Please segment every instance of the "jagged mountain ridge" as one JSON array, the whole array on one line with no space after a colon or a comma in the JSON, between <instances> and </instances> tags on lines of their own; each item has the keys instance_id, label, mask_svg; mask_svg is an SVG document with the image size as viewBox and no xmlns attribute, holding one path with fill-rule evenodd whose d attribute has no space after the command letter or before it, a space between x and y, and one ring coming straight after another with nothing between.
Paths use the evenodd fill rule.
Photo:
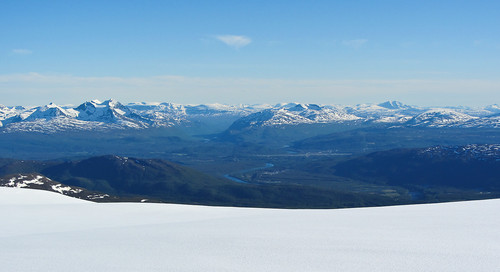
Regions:
<instances>
[{"instance_id":1,"label":"jagged mountain ridge","mask_svg":"<svg viewBox=\"0 0 500 272\"><path fill-rule=\"evenodd\" d=\"M53 104L37 107L0 107L0 125L4 132L32 131L43 132L54 132L70 130L135 129L158 127L169 127L181 125L189 125L198 117L211 118L222 118L231 117L231 122L241 117L260 110L268 105L244 105L234 106L217 104L197 105L184 105L169 103L132 103L124 105L117 101L111 99L103 102L97 100L87 101L76 107L64 107Z\"/></svg>"},{"instance_id":2,"label":"jagged mountain ridge","mask_svg":"<svg viewBox=\"0 0 500 272\"><path fill-rule=\"evenodd\" d=\"M10 107L0 106L0 126L4 132L32 131L43 132L54 132L72 130L129 129L140 129L156 127L190 126L195 122L211 122L212 124L224 119L226 123L231 124L230 129L239 128L289 126L302 124L361 123L367 126L376 125L431 127L481 127L495 128L500 127L500 107L495 104L480 108L456 107L430 108L405 105L397 101L389 101L378 104L361 104L353 106L343 106L308 104L292 103L272 105L231 105L215 104L185 105L170 103L130 103L125 105L111 99L103 102L96 100L85 102L77 107L59 106L52 103L44 106L34 107Z\"/></svg>"},{"instance_id":3,"label":"jagged mountain ridge","mask_svg":"<svg viewBox=\"0 0 500 272\"><path fill-rule=\"evenodd\" d=\"M109 100L102 102L94 100L89 102L85 102L76 108L64 107L59 106L52 103L48 105L25 110L3 121L6 131L31 131L52 132L68 130L89 130L103 128L103 129L116 128L147 128L151 121L136 114L132 110L118 102L113 100Z\"/></svg>"}]
</instances>

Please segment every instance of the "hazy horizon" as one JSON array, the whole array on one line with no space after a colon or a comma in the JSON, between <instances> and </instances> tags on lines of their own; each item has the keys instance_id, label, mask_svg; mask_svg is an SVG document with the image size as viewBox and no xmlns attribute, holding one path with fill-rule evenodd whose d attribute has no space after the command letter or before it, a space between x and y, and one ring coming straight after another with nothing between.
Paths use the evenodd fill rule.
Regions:
<instances>
[{"instance_id":1,"label":"hazy horizon","mask_svg":"<svg viewBox=\"0 0 500 272\"><path fill-rule=\"evenodd\" d=\"M453 105L430 105L412 104L397 100L389 100L369 102L344 104L338 103L318 103L303 101L283 101L272 103L221 103L217 102L197 103L180 103L169 101L140 101L142 100L131 101L119 100L112 97L106 98L97 98L85 99L71 103L56 103L52 101L40 104L4 104L0 103L0 106L13 107L19 106L30 107L36 107L54 104L63 107L77 107L86 102L97 101L101 103L110 100L116 101L126 106L130 104L138 103L153 104L169 103L174 104L187 106L208 105L217 105L217 104L225 106L253 106L266 105L273 106L284 105L293 103L300 104L314 104L324 106L343 106L374 105L378 105L387 102L398 102L408 106L428 108L464 107L475 108L481 108L494 105L498 105L498 103L493 103L473 106L461 104Z\"/></svg>"}]
</instances>

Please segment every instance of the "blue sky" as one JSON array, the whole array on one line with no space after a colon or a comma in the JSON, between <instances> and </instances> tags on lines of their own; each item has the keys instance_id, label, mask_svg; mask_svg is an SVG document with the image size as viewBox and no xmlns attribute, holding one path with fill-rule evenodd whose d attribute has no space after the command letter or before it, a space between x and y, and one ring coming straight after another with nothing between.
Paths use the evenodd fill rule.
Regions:
<instances>
[{"instance_id":1,"label":"blue sky","mask_svg":"<svg viewBox=\"0 0 500 272\"><path fill-rule=\"evenodd\" d=\"M293 101L328 104L350 104L399 100L405 103L423 105L485 105L500 102L500 1L210 1L4 1L0 2L0 104L13 105L20 104L79 103L83 100L114 98L124 102L151 101L186 103L272 103Z\"/></svg>"}]
</instances>

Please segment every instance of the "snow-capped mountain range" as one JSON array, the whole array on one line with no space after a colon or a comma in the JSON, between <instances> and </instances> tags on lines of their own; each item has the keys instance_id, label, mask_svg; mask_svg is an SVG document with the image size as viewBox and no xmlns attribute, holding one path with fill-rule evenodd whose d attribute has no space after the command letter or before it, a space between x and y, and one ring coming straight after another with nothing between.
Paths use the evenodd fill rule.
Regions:
<instances>
[{"instance_id":1,"label":"snow-capped mountain range","mask_svg":"<svg viewBox=\"0 0 500 272\"><path fill-rule=\"evenodd\" d=\"M141 129L155 127L171 127L185 125L189 126L193 121L200 117L213 119L224 118L234 121L233 126L242 127L282 126L304 124L348 123L353 122L360 124L421 127L454 127L477 128L500 128L500 106L495 104L481 108L459 107L448 107L434 108L410 106L397 101L389 101L378 104L361 104L352 106L325 105L292 103L271 105L266 104L258 105L229 105L217 104L185 105L169 103L130 103L125 105L111 99L103 102L96 100L85 102L76 107L54 105L53 103L44 106L34 107L17 106L13 107L0 106L0 132L34 131L47 133L72 130L133 129Z\"/></svg>"}]
</instances>

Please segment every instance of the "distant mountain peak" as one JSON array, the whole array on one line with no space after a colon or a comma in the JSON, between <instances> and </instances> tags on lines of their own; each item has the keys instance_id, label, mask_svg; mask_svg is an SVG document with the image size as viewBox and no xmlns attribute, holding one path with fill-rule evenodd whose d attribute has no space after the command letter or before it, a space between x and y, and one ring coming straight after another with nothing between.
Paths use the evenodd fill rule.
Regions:
<instances>
[{"instance_id":1,"label":"distant mountain peak","mask_svg":"<svg viewBox=\"0 0 500 272\"><path fill-rule=\"evenodd\" d=\"M42 106L35 108L36 110L28 116L25 120L29 121L39 119L49 119L61 117L75 117L76 113L72 111L64 109L61 107L53 103L50 103L50 104Z\"/></svg>"},{"instance_id":2,"label":"distant mountain peak","mask_svg":"<svg viewBox=\"0 0 500 272\"><path fill-rule=\"evenodd\" d=\"M286 109L289 111L302 111L307 109L307 105L302 104L298 104L294 106Z\"/></svg>"},{"instance_id":3,"label":"distant mountain peak","mask_svg":"<svg viewBox=\"0 0 500 272\"><path fill-rule=\"evenodd\" d=\"M316 104L308 104L307 107L308 105L308 109L315 110L321 110L322 108L322 107Z\"/></svg>"},{"instance_id":4,"label":"distant mountain peak","mask_svg":"<svg viewBox=\"0 0 500 272\"><path fill-rule=\"evenodd\" d=\"M297 112L307 110L319 111L323 109L322 107L316 104L307 104L297 103L299 104L293 103L292 105L288 104L291 107L284 107L289 111L295 111Z\"/></svg>"},{"instance_id":5,"label":"distant mountain peak","mask_svg":"<svg viewBox=\"0 0 500 272\"><path fill-rule=\"evenodd\" d=\"M491 104L493 105L489 105L485 107L485 109L494 113L500 113L500 106L497 104Z\"/></svg>"},{"instance_id":6,"label":"distant mountain peak","mask_svg":"<svg viewBox=\"0 0 500 272\"><path fill-rule=\"evenodd\" d=\"M388 101L378 104L378 106L388 109L405 109L409 108L409 106L402 103L398 101Z\"/></svg>"},{"instance_id":7,"label":"distant mountain peak","mask_svg":"<svg viewBox=\"0 0 500 272\"><path fill-rule=\"evenodd\" d=\"M89 102L85 102L75 109L80 112L78 118L84 120L108 120L115 119L119 116L129 114L132 112L116 100L109 99L103 102L97 100L93 100Z\"/></svg>"},{"instance_id":8,"label":"distant mountain peak","mask_svg":"<svg viewBox=\"0 0 500 272\"><path fill-rule=\"evenodd\" d=\"M118 101L113 99L108 99L101 103L102 105L106 105L110 107L119 107L123 105Z\"/></svg>"}]
</instances>

